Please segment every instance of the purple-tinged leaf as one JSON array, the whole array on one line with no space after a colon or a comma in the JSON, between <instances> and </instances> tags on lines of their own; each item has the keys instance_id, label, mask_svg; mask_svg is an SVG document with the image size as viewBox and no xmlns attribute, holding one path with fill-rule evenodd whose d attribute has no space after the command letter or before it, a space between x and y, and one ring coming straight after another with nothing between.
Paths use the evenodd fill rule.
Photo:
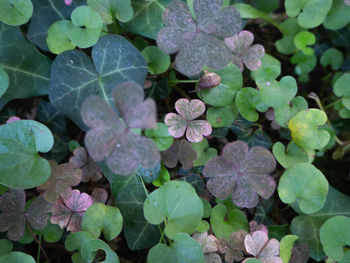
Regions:
<instances>
[{"instance_id":1,"label":"purple-tinged leaf","mask_svg":"<svg viewBox=\"0 0 350 263\"><path fill-rule=\"evenodd\" d=\"M350 6L350 0L344 0L344 3L349 6Z\"/></svg>"},{"instance_id":2,"label":"purple-tinged leaf","mask_svg":"<svg viewBox=\"0 0 350 263\"><path fill-rule=\"evenodd\" d=\"M307 263L307 262L309 258L309 246L305 243L300 243L302 244L295 244L292 250L292 254L289 263Z\"/></svg>"},{"instance_id":3,"label":"purple-tinged leaf","mask_svg":"<svg viewBox=\"0 0 350 263\"><path fill-rule=\"evenodd\" d=\"M255 221L254 220L249 223L249 227L250 233L252 233L258 231L262 231L266 233L267 235L268 233L268 229L265 225L261 224L259 224Z\"/></svg>"},{"instance_id":4,"label":"purple-tinged leaf","mask_svg":"<svg viewBox=\"0 0 350 263\"><path fill-rule=\"evenodd\" d=\"M232 195L232 200L234 204L240 207L245 207L250 208L255 207L258 203L258 195L267 200L272 195L276 187L274 179L269 174L276 168L276 162L272 154L265 148L257 146L250 149L246 143L242 141L238 141L227 144L224 148L222 156L215 157L208 161L203 171L203 175L210 178L207 184L207 189L216 197L223 200Z\"/></svg>"},{"instance_id":5,"label":"purple-tinged leaf","mask_svg":"<svg viewBox=\"0 0 350 263\"><path fill-rule=\"evenodd\" d=\"M95 188L92 193L91 196L93 203L101 203L105 204L107 202L108 196L108 192L103 188Z\"/></svg>"},{"instance_id":6,"label":"purple-tinged leaf","mask_svg":"<svg viewBox=\"0 0 350 263\"><path fill-rule=\"evenodd\" d=\"M227 263L231 263L235 261L239 261L243 260L244 256L243 252L245 249L244 243L244 239L247 234L247 232L243 230L240 230L240 231L232 233L229 240L226 240L226 238L222 237L219 239L218 246L220 252L224 254L225 254L225 260Z\"/></svg>"},{"instance_id":7,"label":"purple-tinged leaf","mask_svg":"<svg viewBox=\"0 0 350 263\"><path fill-rule=\"evenodd\" d=\"M51 212L52 207L51 203L50 203L43 198L41 197L40 197L36 199L28 206L26 216L29 223L33 228L39 230L44 228L47 224L49 217L49 212Z\"/></svg>"},{"instance_id":8,"label":"purple-tinged leaf","mask_svg":"<svg viewBox=\"0 0 350 263\"><path fill-rule=\"evenodd\" d=\"M171 147L165 151L161 152L162 160L163 164L168 167L170 168L174 168L177 166L178 162L180 162L185 170L187 170L193 167L193 161L197 159L197 155L196 153L192 148L191 144L185 140L175 140Z\"/></svg>"},{"instance_id":9,"label":"purple-tinged leaf","mask_svg":"<svg viewBox=\"0 0 350 263\"><path fill-rule=\"evenodd\" d=\"M84 213L93 203L92 199L87 193L82 193L78 190L73 190L69 198L65 199L61 198L55 203L52 211L51 222L53 224L58 224L62 228L67 228L67 231L76 232L81 229L81 223L82 217Z\"/></svg>"},{"instance_id":10,"label":"purple-tinged leaf","mask_svg":"<svg viewBox=\"0 0 350 263\"><path fill-rule=\"evenodd\" d=\"M168 133L175 138L179 138L183 136L186 130L186 138L191 142L199 142L203 140L203 135L206 136L210 135L212 131L212 128L208 121L204 120L193 120L201 116L205 111L205 105L201 100L195 99L190 101L187 99L179 99L175 104L175 108L179 114L171 113L167 114L164 121L167 126L169 126Z\"/></svg>"},{"instance_id":11,"label":"purple-tinged leaf","mask_svg":"<svg viewBox=\"0 0 350 263\"><path fill-rule=\"evenodd\" d=\"M194 76L201 72L203 66L205 65L213 69L219 69L227 65L232 59L232 55L230 51L221 39L231 36L239 32L242 23L239 12L232 6L222 8L223 0L194 0L193 7L197 20L197 24L193 19L189 9L186 3L181 1L171 1L163 13L163 21L166 27L160 30L157 37L157 43L160 49L169 54L178 53L175 60L176 68L182 73L188 76Z\"/></svg>"},{"instance_id":12,"label":"purple-tinged leaf","mask_svg":"<svg viewBox=\"0 0 350 263\"><path fill-rule=\"evenodd\" d=\"M15 116L11 116L6 122L6 124L16 121L20 120L20 118Z\"/></svg>"},{"instance_id":13,"label":"purple-tinged leaf","mask_svg":"<svg viewBox=\"0 0 350 263\"><path fill-rule=\"evenodd\" d=\"M74 156L70 157L69 162L75 165L75 167L82 170L82 182L96 182L102 178L102 175L100 170L98 166L94 161L88 154L85 148L83 147L78 147L73 151L73 155Z\"/></svg>"},{"instance_id":14,"label":"purple-tinged leaf","mask_svg":"<svg viewBox=\"0 0 350 263\"><path fill-rule=\"evenodd\" d=\"M263 46L259 44L252 45L254 40L254 36L251 32L243 30L240 33L228 38L225 38L225 42L228 47L233 51L234 57L233 61L236 65L242 72L244 69L244 65L250 70L257 70L261 66L261 62L260 58L264 57L265 51Z\"/></svg>"},{"instance_id":15,"label":"purple-tinged leaf","mask_svg":"<svg viewBox=\"0 0 350 263\"><path fill-rule=\"evenodd\" d=\"M218 242L217 238L213 235L208 235L207 231L203 233L197 233L197 232L192 235L192 238L200 244L202 251L204 254L204 263L222 263L221 257L214 252L218 252L218 246L217 242Z\"/></svg>"},{"instance_id":16,"label":"purple-tinged leaf","mask_svg":"<svg viewBox=\"0 0 350 263\"><path fill-rule=\"evenodd\" d=\"M59 165L55 161L50 161L51 170L51 174L49 179L42 185L38 186L37 190L45 190L43 196L48 202L53 203L57 201L60 196L64 198L68 198L72 191L72 186L76 186L80 183L82 175L82 170L78 169L71 163L67 163Z\"/></svg>"}]
</instances>

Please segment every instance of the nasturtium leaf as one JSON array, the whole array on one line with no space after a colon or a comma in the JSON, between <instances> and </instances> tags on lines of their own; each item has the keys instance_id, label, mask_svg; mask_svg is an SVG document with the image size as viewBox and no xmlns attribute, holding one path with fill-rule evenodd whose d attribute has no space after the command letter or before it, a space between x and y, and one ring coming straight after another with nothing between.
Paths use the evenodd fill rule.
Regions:
<instances>
[{"instance_id":1,"label":"nasturtium leaf","mask_svg":"<svg viewBox=\"0 0 350 263\"><path fill-rule=\"evenodd\" d=\"M65 116L56 109L52 104L45 100L43 100L39 102L37 110L37 119L41 122L45 123L48 127L53 133L58 134L66 132L66 125Z\"/></svg>"},{"instance_id":2,"label":"nasturtium leaf","mask_svg":"<svg viewBox=\"0 0 350 263\"><path fill-rule=\"evenodd\" d=\"M148 46L144 49L143 49L141 53L145 59L148 65L149 72L153 75L155 75L163 73L169 68L170 64L170 56L162 51L156 46Z\"/></svg>"},{"instance_id":3,"label":"nasturtium leaf","mask_svg":"<svg viewBox=\"0 0 350 263\"><path fill-rule=\"evenodd\" d=\"M222 156L212 158L206 165L203 171L203 175L209 178L207 185L207 189L216 197L220 199L227 199L231 194L233 203L238 206L250 208L255 207L258 203L258 195L266 199L270 198L274 191L276 186L274 179L269 174L275 170L276 162L272 154L265 148L258 146L249 149L248 145L242 141L237 141L225 145Z\"/></svg>"},{"instance_id":4,"label":"nasturtium leaf","mask_svg":"<svg viewBox=\"0 0 350 263\"><path fill-rule=\"evenodd\" d=\"M247 253L253 255L257 259L264 263L282 263L282 259L279 256L280 245L277 239L269 239L268 234L263 231L256 231L251 234L247 234L245 237L244 243ZM247 259L242 262L246 263Z\"/></svg>"},{"instance_id":5,"label":"nasturtium leaf","mask_svg":"<svg viewBox=\"0 0 350 263\"><path fill-rule=\"evenodd\" d=\"M72 186L76 186L80 183L82 176L82 171L76 168L73 164L69 163L62 164L58 165L55 161L50 161L51 170L51 174L49 179L42 185L38 186L38 190L44 190L43 197L49 202L53 203L57 201L60 197L65 198L69 198L72 192Z\"/></svg>"},{"instance_id":6,"label":"nasturtium leaf","mask_svg":"<svg viewBox=\"0 0 350 263\"><path fill-rule=\"evenodd\" d=\"M211 226L214 233L217 238L223 237L229 239L232 232L236 232L240 230L247 231L249 225L246 217L243 212L237 209L228 210L224 205L220 204L215 206L212 210L210 221Z\"/></svg>"},{"instance_id":7,"label":"nasturtium leaf","mask_svg":"<svg viewBox=\"0 0 350 263\"><path fill-rule=\"evenodd\" d=\"M342 216L336 216L329 219L324 223L320 229L320 238L325 254L330 258L338 262L343 259L344 255L343 246L350 246L350 231L349 227L350 223L350 217Z\"/></svg>"},{"instance_id":8,"label":"nasturtium leaf","mask_svg":"<svg viewBox=\"0 0 350 263\"><path fill-rule=\"evenodd\" d=\"M175 140L171 147L165 151L161 152L161 157L163 164L169 168L175 168L179 162L181 163L184 169L189 169L193 167L193 162L197 159L197 155L195 151L193 149L190 143L185 140Z\"/></svg>"},{"instance_id":9,"label":"nasturtium leaf","mask_svg":"<svg viewBox=\"0 0 350 263\"><path fill-rule=\"evenodd\" d=\"M144 215L147 221L152 224L159 224L166 220L164 231L169 238L173 238L177 233L182 232L190 234L194 232L198 226L203 215L203 204L193 188L189 183L180 181L170 181L151 193L146 199L144 205Z\"/></svg>"},{"instance_id":10,"label":"nasturtium leaf","mask_svg":"<svg viewBox=\"0 0 350 263\"><path fill-rule=\"evenodd\" d=\"M334 85L333 90L336 96L341 97L342 97L342 103L345 107L345 108L349 110L350 108L350 93L349 88L350 74L345 74L338 79L337 80Z\"/></svg>"},{"instance_id":11,"label":"nasturtium leaf","mask_svg":"<svg viewBox=\"0 0 350 263\"><path fill-rule=\"evenodd\" d=\"M320 210L323 206L325 202L328 191L328 182L322 173L316 167L311 164L307 163L297 163L286 170L282 175L279 182L278 189L279 196L281 200L285 203L290 204L296 202L301 211L306 214L311 214L316 212Z\"/></svg>"},{"instance_id":12,"label":"nasturtium leaf","mask_svg":"<svg viewBox=\"0 0 350 263\"><path fill-rule=\"evenodd\" d=\"M280 75L281 71L281 64L279 60L275 58L268 54L265 54L261 59L261 66L258 70L254 71L251 71L251 77L256 81L260 81L260 82L273 80L275 79Z\"/></svg>"},{"instance_id":13,"label":"nasturtium leaf","mask_svg":"<svg viewBox=\"0 0 350 263\"><path fill-rule=\"evenodd\" d=\"M213 106L220 107L230 105L233 103L235 95L240 88L242 88L243 82L242 74L236 65L231 63L219 70L213 70L209 68L204 67L204 69L210 71L208 72L213 72L219 75L221 80L220 84L218 86L208 89L202 89L200 92L200 97L205 103Z\"/></svg>"},{"instance_id":14,"label":"nasturtium leaf","mask_svg":"<svg viewBox=\"0 0 350 263\"><path fill-rule=\"evenodd\" d=\"M133 9L131 5L131 0L87 0L87 5L96 11L100 16L105 24L112 24L115 18L121 22L127 22L132 19L134 13Z\"/></svg>"},{"instance_id":15,"label":"nasturtium leaf","mask_svg":"<svg viewBox=\"0 0 350 263\"><path fill-rule=\"evenodd\" d=\"M172 144L174 140L174 138L168 134L168 127L163 123L159 123L158 121L157 125L157 128L153 129L146 129L145 132L145 136L152 139L159 151L163 151L168 149Z\"/></svg>"},{"instance_id":16,"label":"nasturtium leaf","mask_svg":"<svg viewBox=\"0 0 350 263\"><path fill-rule=\"evenodd\" d=\"M137 175L141 177L142 177L143 181L147 183L151 183L158 178L160 172L161 166L161 164L159 163L153 167L149 169L147 169L141 166L139 166L136 172Z\"/></svg>"},{"instance_id":17,"label":"nasturtium leaf","mask_svg":"<svg viewBox=\"0 0 350 263\"><path fill-rule=\"evenodd\" d=\"M73 155L74 156L70 157L69 162L73 164L76 168L81 169L82 173L82 176L81 181L84 182L95 182L101 179L102 175L100 170L98 166L94 161L88 154L85 148L83 147L78 147L73 151Z\"/></svg>"},{"instance_id":18,"label":"nasturtium leaf","mask_svg":"<svg viewBox=\"0 0 350 263\"><path fill-rule=\"evenodd\" d=\"M296 114L289 122L288 127L291 131L291 135L295 143L306 151L318 149L322 149L325 145L326 146L330 138L330 134L324 130L319 130L318 127L326 123L327 119L327 115L323 111L316 109L307 109Z\"/></svg>"},{"instance_id":19,"label":"nasturtium leaf","mask_svg":"<svg viewBox=\"0 0 350 263\"><path fill-rule=\"evenodd\" d=\"M289 17L294 17L298 16L298 21L299 25L305 28L313 28L318 26L326 19L327 15L330 10L332 6L332 0L310 0L306 1L302 0L286 0L285 3L286 12Z\"/></svg>"},{"instance_id":20,"label":"nasturtium leaf","mask_svg":"<svg viewBox=\"0 0 350 263\"><path fill-rule=\"evenodd\" d=\"M296 80L291 76L285 76L279 81L275 80L261 81L257 80L257 84L260 89L260 94L262 102L268 106L276 108L282 107L287 104L293 99L296 94L298 90Z\"/></svg>"},{"instance_id":21,"label":"nasturtium leaf","mask_svg":"<svg viewBox=\"0 0 350 263\"><path fill-rule=\"evenodd\" d=\"M341 0L333 0L333 4L331 9L328 14L328 15L323 24L325 28L332 30L337 30L342 28L347 25L350 21L350 8L349 4L345 3L345 1Z\"/></svg>"},{"instance_id":22,"label":"nasturtium leaf","mask_svg":"<svg viewBox=\"0 0 350 263\"><path fill-rule=\"evenodd\" d=\"M23 188L23 189L35 187L45 182L50 175L50 166L47 160L41 157L37 152L47 152L53 147L53 137L51 131L44 125L38 122L29 120L21 120L0 126L0 147L1 151L0 156L0 183L6 186L14 188Z\"/></svg>"},{"instance_id":23,"label":"nasturtium leaf","mask_svg":"<svg viewBox=\"0 0 350 263\"><path fill-rule=\"evenodd\" d=\"M308 104L306 100L302 97L300 96L296 96L298 97L293 98L291 102L281 107L275 108L274 110L274 114L275 120L277 123L279 125L286 128L288 125L289 120L299 112L308 109Z\"/></svg>"},{"instance_id":24,"label":"nasturtium leaf","mask_svg":"<svg viewBox=\"0 0 350 263\"><path fill-rule=\"evenodd\" d=\"M9 86L9 77L8 75L2 66L0 64L0 97L5 93Z\"/></svg>"},{"instance_id":25,"label":"nasturtium leaf","mask_svg":"<svg viewBox=\"0 0 350 263\"><path fill-rule=\"evenodd\" d=\"M49 95L51 103L60 111L66 115L82 128L86 130L87 128L83 123L80 114L81 107L85 99L90 96L96 95L100 96L111 104L113 104L112 95L112 91L117 85L127 81L133 81L143 85L145 77L147 73L147 65L141 54L125 39L116 35L108 35L101 38L92 50L92 56L93 64L88 56L84 53L80 51L67 51L57 56L53 63L50 86L50 93Z\"/></svg>"},{"instance_id":26,"label":"nasturtium leaf","mask_svg":"<svg viewBox=\"0 0 350 263\"><path fill-rule=\"evenodd\" d=\"M6 71L9 77L9 86L7 90L0 99L0 110L9 101L16 98L26 98L43 95L47 94L50 80L50 75L51 61L26 41L19 27L14 27L3 24L5 23L0 23L0 64Z\"/></svg>"},{"instance_id":27,"label":"nasturtium leaf","mask_svg":"<svg viewBox=\"0 0 350 263\"><path fill-rule=\"evenodd\" d=\"M174 242L168 247L164 244L159 244L154 247L149 251L147 259L147 263L157 263L161 262L176 263L190 263L188 262L204 263L204 256L200 245L187 234L185 233L178 233L172 238Z\"/></svg>"},{"instance_id":28,"label":"nasturtium leaf","mask_svg":"<svg viewBox=\"0 0 350 263\"><path fill-rule=\"evenodd\" d=\"M314 160L313 159L310 155L297 145L293 142L290 142L287 147L287 150L286 147L280 142L276 142L273 146L272 150L274 155L276 159L283 167L287 169L298 163L310 163Z\"/></svg>"},{"instance_id":29,"label":"nasturtium leaf","mask_svg":"<svg viewBox=\"0 0 350 263\"><path fill-rule=\"evenodd\" d=\"M243 230L239 230L239 231L231 233L228 239L221 237L218 242L218 247L220 252L224 254L225 254L225 261L229 263L230 263L243 260L244 256L243 251L245 250L244 243L244 239L247 233L247 232Z\"/></svg>"},{"instance_id":30,"label":"nasturtium leaf","mask_svg":"<svg viewBox=\"0 0 350 263\"><path fill-rule=\"evenodd\" d=\"M209 108L206 114L207 119L211 125L215 128L224 127L230 126L233 122L238 116L238 113L234 106L235 105L227 105L229 106L219 107L213 107Z\"/></svg>"},{"instance_id":31,"label":"nasturtium leaf","mask_svg":"<svg viewBox=\"0 0 350 263\"><path fill-rule=\"evenodd\" d=\"M116 207L107 206L101 203L96 203L88 208L88 210L84 213L82 221L82 230L88 232L94 236L95 238L99 238L102 230L105 238L109 241L117 237L122 229L123 222L123 218L118 208Z\"/></svg>"},{"instance_id":32,"label":"nasturtium leaf","mask_svg":"<svg viewBox=\"0 0 350 263\"><path fill-rule=\"evenodd\" d=\"M1 0L0 3L0 21L6 24L13 26L18 26L27 23L31 17L33 13L33 5L31 0Z\"/></svg>"},{"instance_id":33,"label":"nasturtium leaf","mask_svg":"<svg viewBox=\"0 0 350 263\"><path fill-rule=\"evenodd\" d=\"M196 23L193 19L187 4L181 1L171 1L163 13L163 21L166 26L159 31L157 38L157 43L160 49L169 54L178 53L175 60L175 64L178 71L188 76L194 76L198 74L202 71L202 67L205 65L215 70L220 69L227 65L232 59L232 55L230 50L221 39L236 34L241 28L241 18L238 11L234 7L230 6L222 8L222 0L195 0L193 4L193 9L196 16Z\"/></svg>"},{"instance_id":34,"label":"nasturtium leaf","mask_svg":"<svg viewBox=\"0 0 350 263\"><path fill-rule=\"evenodd\" d=\"M36 262L32 256L22 252L14 251L2 257L0 257L0 263L6 263L10 262L17 263L34 263Z\"/></svg>"},{"instance_id":35,"label":"nasturtium leaf","mask_svg":"<svg viewBox=\"0 0 350 263\"><path fill-rule=\"evenodd\" d=\"M297 18L288 18L280 24L281 30L282 28L283 38L276 41L275 44L277 49L280 53L289 55L294 53L298 50L297 49L294 43L294 39L297 34L303 30L304 30L298 23Z\"/></svg>"},{"instance_id":36,"label":"nasturtium leaf","mask_svg":"<svg viewBox=\"0 0 350 263\"><path fill-rule=\"evenodd\" d=\"M258 90L253 88L247 87L249 88L244 88L238 91L235 101L237 108L242 117L248 120L249 121L254 122L258 120L259 116L257 112L256 113L256 108L261 102L260 94Z\"/></svg>"},{"instance_id":37,"label":"nasturtium leaf","mask_svg":"<svg viewBox=\"0 0 350 263\"><path fill-rule=\"evenodd\" d=\"M314 34L310 32L306 31L301 31L295 36L294 41L295 46L299 49L306 55L312 55L314 52L314 50L310 47L307 46L315 44L316 40L316 38Z\"/></svg>"},{"instance_id":38,"label":"nasturtium leaf","mask_svg":"<svg viewBox=\"0 0 350 263\"><path fill-rule=\"evenodd\" d=\"M233 61L236 66L243 72L244 68L244 64L249 70L257 70L261 65L260 58L264 56L265 50L263 46L259 44L252 45L254 40L254 35L249 31L244 30L229 38L225 38L225 43L233 52Z\"/></svg>"},{"instance_id":39,"label":"nasturtium leaf","mask_svg":"<svg viewBox=\"0 0 350 263\"><path fill-rule=\"evenodd\" d=\"M60 198L54 205L52 211L52 215L50 221L54 224L58 224L62 228L67 228L67 231L75 232L79 231L81 227L81 223L83 215L88 208L93 204L92 199L88 194L82 193L78 190L73 190L68 198Z\"/></svg>"},{"instance_id":40,"label":"nasturtium leaf","mask_svg":"<svg viewBox=\"0 0 350 263\"><path fill-rule=\"evenodd\" d=\"M284 263L288 263L291 257L294 243L298 238L298 236L294 235L287 235L282 238L280 242L280 256L283 262Z\"/></svg>"},{"instance_id":41,"label":"nasturtium leaf","mask_svg":"<svg viewBox=\"0 0 350 263\"><path fill-rule=\"evenodd\" d=\"M72 43L72 42L69 36L74 26L71 22L72 21L64 20L61 20L57 21L51 25L47 32L47 36L46 43L48 47L49 51L55 54L59 54L65 51L75 49L76 45Z\"/></svg>"},{"instance_id":42,"label":"nasturtium leaf","mask_svg":"<svg viewBox=\"0 0 350 263\"><path fill-rule=\"evenodd\" d=\"M161 167L158 178L154 181L152 183L154 186L159 187L163 185L165 183L169 181L170 181L170 175L166 168L162 163L161 166Z\"/></svg>"},{"instance_id":43,"label":"nasturtium leaf","mask_svg":"<svg viewBox=\"0 0 350 263\"><path fill-rule=\"evenodd\" d=\"M99 239L91 239L93 240L88 240L81 248L80 252L82 259L86 262L93 262L96 256L97 251L102 250L104 251L105 255L105 260L99 262L112 263L119 263L119 259L116 253L110 248L108 244L107 244L103 241Z\"/></svg>"},{"instance_id":44,"label":"nasturtium leaf","mask_svg":"<svg viewBox=\"0 0 350 263\"><path fill-rule=\"evenodd\" d=\"M164 123L169 126L168 133L175 138L179 138L183 136L186 131L186 137L188 141L192 142L199 142L203 140L203 136L208 136L212 133L212 128L208 121L204 120L194 120L204 114L205 110L205 104L200 100L196 99L190 100L182 98L176 101L175 108L178 114L172 113L168 113L165 117Z\"/></svg>"},{"instance_id":45,"label":"nasturtium leaf","mask_svg":"<svg viewBox=\"0 0 350 263\"><path fill-rule=\"evenodd\" d=\"M332 70L336 70L340 69L343 63L344 57L342 53L342 52L335 48L330 48L323 52L321 57L320 60L321 65L326 68L329 64L331 66Z\"/></svg>"},{"instance_id":46,"label":"nasturtium leaf","mask_svg":"<svg viewBox=\"0 0 350 263\"><path fill-rule=\"evenodd\" d=\"M96 44L99 38L103 26L103 22L99 14L90 7L88 6L79 6L73 10L71 15L71 19L73 27L69 32L69 37L73 44L81 48L87 48L92 46Z\"/></svg>"},{"instance_id":47,"label":"nasturtium leaf","mask_svg":"<svg viewBox=\"0 0 350 263\"><path fill-rule=\"evenodd\" d=\"M200 142L196 143L192 143L192 147L194 151L195 150L197 155L197 159L193 162L194 166L204 166L212 157L217 156L217 150L214 148L210 147L207 140L205 139Z\"/></svg>"}]
</instances>

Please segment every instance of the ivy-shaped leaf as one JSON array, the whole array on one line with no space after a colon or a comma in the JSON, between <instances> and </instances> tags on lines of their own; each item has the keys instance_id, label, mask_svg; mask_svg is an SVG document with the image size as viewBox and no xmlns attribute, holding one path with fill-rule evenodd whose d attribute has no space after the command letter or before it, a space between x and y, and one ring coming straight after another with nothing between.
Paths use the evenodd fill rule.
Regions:
<instances>
[{"instance_id":1,"label":"ivy-shaped leaf","mask_svg":"<svg viewBox=\"0 0 350 263\"><path fill-rule=\"evenodd\" d=\"M65 116L56 109L52 104L45 100L43 100L39 102L37 110L37 119L41 122L46 123L46 124L51 131L56 134L60 134L66 132L66 123Z\"/></svg>"},{"instance_id":2,"label":"ivy-shaped leaf","mask_svg":"<svg viewBox=\"0 0 350 263\"><path fill-rule=\"evenodd\" d=\"M16 1L4 0L0 2L0 21L4 22L6 24L13 26L18 26L27 23L31 17L33 13L33 5L31 1L32 0L18 0Z\"/></svg>"},{"instance_id":3,"label":"ivy-shaped leaf","mask_svg":"<svg viewBox=\"0 0 350 263\"><path fill-rule=\"evenodd\" d=\"M175 140L171 147L165 151L164 150L161 154L162 161L164 165L170 168L175 168L179 162L182 164L183 168L187 170L193 167L193 162L197 159L197 155L195 151L193 149L190 143L185 140Z\"/></svg>"},{"instance_id":4,"label":"ivy-shaped leaf","mask_svg":"<svg viewBox=\"0 0 350 263\"><path fill-rule=\"evenodd\" d=\"M164 123L169 126L169 134L175 138L179 138L183 136L186 131L186 137L188 141L193 142L199 142L203 140L203 136L209 136L212 131L211 125L207 121L203 120L194 120L205 113L205 106L203 102L197 99L194 99L190 101L187 99L180 99L176 101L175 106L176 110L179 114L172 113L168 113L165 117Z\"/></svg>"},{"instance_id":5,"label":"ivy-shaped leaf","mask_svg":"<svg viewBox=\"0 0 350 263\"><path fill-rule=\"evenodd\" d=\"M133 81L143 85L145 77L147 73L147 65L141 54L125 39L116 35L108 35L101 38L92 50L92 56L93 64L88 56L84 53L80 51L68 51L58 55L54 61L51 74L50 91L49 95L51 103L60 111L66 115L82 128L86 130L87 128L83 123L80 115L81 107L85 99L90 96L97 95L101 97L112 105L113 104L112 95L112 90L118 85L126 81Z\"/></svg>"},{"instance_id":6,"label":"ivy-shaped leaf","mask_svg":"<svg viewBox=\"0 0 350 263\"><path fill-rule=\"evenodd\" d=\"M247 236L247 231L241 230L237 232L234 232L230 235L229 239L227 239L223 237L219 239L218 246L220 252L224 254L225 254L225 261L228 263L232 263L236 261L240 261L243 260L244 256L243 252L245 251L244 241L246 234Z\"/></svg>"},{"instance_id":7,"label":"ivy-shaped leaf","mask_svg":"<svg viewBox=\"0 0 350 263\"><path fill-rule=\"evenodd\" d=\"M134 13L133 9L131 5L131 0L87 0L87 5L95 10L100 16L103 20L104 23L108 25L113 23L113 19L116 19L122 22L127 22L132 19Z\"/></svg>"},{"instance_id":8,"label":"ivy-shaped leaf","mask_svg":"<svg viewBox=\"0 0 350 263\"><path fill-rule=\"evenodd\" d=\"M222 0L195 0L193 4L193 8L196 19L195 23L190 11L186 3L179 1L172 1L167 7L163 14L163 21L166 27L160 30L157 37L157 43L161 50L169 54L178 53L175 62L177 70L188 76L194 76L201 72L204 65L216 70L225 67L232 59L232 55L229 49L221 39L226 37L230 37L237 33L241 28L241 19L238 11L232 6L222 8Z\"/></svg>"},{"instance_id":9,"label":"ivy-shaped leaf","mask_svg":"<svg viewBox=\"0 0 350 263\"><path fill-rule=\"evenodd\" d=\"M265 50L263 46L259 44L252 45L254 40L254 34L248 31L244 30L239 33L229 38L225 38L225 42L228 47L234 52L233 59L234 64L243 72L244 68L244 64L249 70L257 70L261 65L260 58L264 56Z\"/></svg>"},{"instance_id":10,"label":"ivy-shaped leaf","mask_svg":"<svg viewBox=\"0 0 350 263\"><path fill-rule=\"evenodd\" d=\"M274 179L268 174L275 170L276 162L271 153L263 147L257 146L249 150L248 145L242 141L237 141L228 144L224 147L222 156L212 158L206 165L203 171L204 176L209 178L207 185L207 189L215 196L220 199L225 199L232 195L232 200L234 204L240 207L245 207L249 208L254 207L258 204L258 194L265 199L270 198L274 191L276 186Z\"/></svg>"}]
</instances>

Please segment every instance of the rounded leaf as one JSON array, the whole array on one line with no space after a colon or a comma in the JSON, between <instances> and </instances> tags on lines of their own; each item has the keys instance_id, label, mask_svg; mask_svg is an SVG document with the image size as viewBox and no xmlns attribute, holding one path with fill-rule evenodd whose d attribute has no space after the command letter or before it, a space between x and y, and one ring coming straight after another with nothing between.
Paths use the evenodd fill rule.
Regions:
<instances>
[{"instance_id":1,"label":"rounded leaf","mask_svg":"<svg viewBox=\"0 0 350 263\"><path fill-rule=\"evenodd\" d=\"M111 24L113 23L113 19L117 19L121 22L127 22L132 19L134 13L133 9L131 5L131 0L88 0L87 5L96 11L100 16L105 24Z\"/></svg>"},{"instance_id":2,"label":"rounded leaf","mask_svg":"<svg viewBox=\"0 0 350 263\"><path fill-rule=\"evenodd\" d=\"M153 75L155 75L160 74L164 72L169 68L170 64L170 56L167 54L163 52L156 46L147 46L141 53L145 59L148 65L149 72Z\"/></svg>"},{"instance_id":3,"label":"rounded leaf","mask_svg":"<svg viewBox=\"0 0 350 263\"><path fill-rule=\"evenodd\" d=\"M108 244L107 244L103 241L99 239L93 239L86 242L85 242L80 251L82 258L87 262L93 262L93 261L96 256L97 251L102 250L105 252L105 260L99 262L112 263L119 263L119 259L116 253L110 248Z\"/></svg>"},{"instance_id":4,"label":"rounded leaf","mask_svg":"<svg viewBox=\"0 0 350 263\"><path fill-rule=\"evenodd\" d=\"M29 21L33 13L33 5L31 1L32 0L1 0L0 3L0 21L4 22L6 24L13 26L18 26L24 24Z\"/></svg>"},{"instance_id":5,"label":"rounded leaf","mask_svg":"<svg viewBox=\"0 0 350 263\"><path fill-rule=\"evenodd\" d=\"M48 47L51 52L55 54L59 54L67 50L72 50L76 47L72 42L69 37L71 31L74 27L71 21L65 20L61 20L52 24L48 30L47 34L48 34L46 41Z\"/></svg>"},{"instance_id":6,"label":"rounded leaf","mask_svg":"<svg viewBox=\"0 0 350 263\"><path fill-rule=\"evenodd\" d=\"M280 242L280 257L282 258L283 262L284 263L288 263L292 255L292 252L293 246L295 242L299 237L295 235L287 235L282 238Z\"/></svg>"}]
</instances>

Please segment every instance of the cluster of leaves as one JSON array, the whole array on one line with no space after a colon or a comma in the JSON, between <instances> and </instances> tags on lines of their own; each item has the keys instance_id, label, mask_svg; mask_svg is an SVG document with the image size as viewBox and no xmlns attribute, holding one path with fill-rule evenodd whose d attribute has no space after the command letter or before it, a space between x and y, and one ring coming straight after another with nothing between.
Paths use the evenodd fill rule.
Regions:
<instances>
[{"instance_id":1,"label":"cluster of leaves","mask_svg":"<svg viewBox=\"0 0 350 263\"><path fill-rule=\"evenodd\" d=\"M345 186L348 181L347 153L350 149L349 127L350 105L350 2L346 0L230 0L49 0L0 0L0 178L0 262L48 262L58 255L64 260L76 263L93 262L159 262L234 263L299 263L319 261L344 263L350 261L350 193ZM146 255L131 252L148 248ZM32 241L38 246L38 251L32 251Z\"/></svg>"}]
</instances>

